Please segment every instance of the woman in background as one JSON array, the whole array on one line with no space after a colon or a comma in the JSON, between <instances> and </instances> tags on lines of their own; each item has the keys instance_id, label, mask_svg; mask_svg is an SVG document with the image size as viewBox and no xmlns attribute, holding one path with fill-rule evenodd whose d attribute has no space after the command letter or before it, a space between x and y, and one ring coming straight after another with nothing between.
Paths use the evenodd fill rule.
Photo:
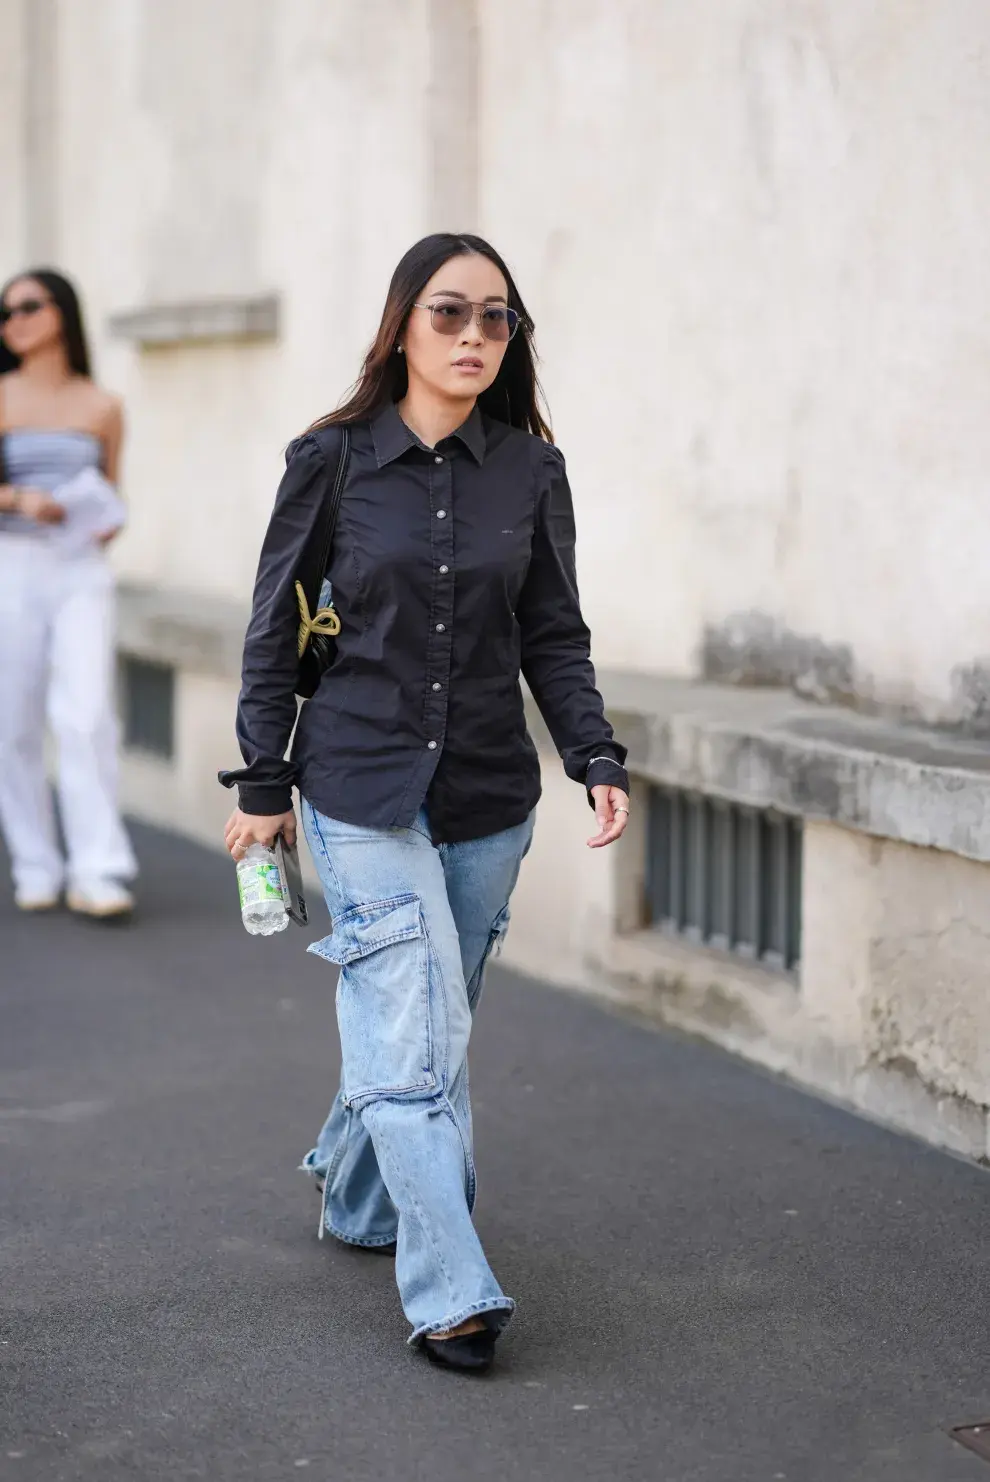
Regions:
<instances>
[{"instance_id":1,"label":"woman in background","mask_svg":"<svg viewBox=\"0 0 990 1482\"><path fill-rule=\"evenodd\" d=\"M135 860L117 808L112 579L104 548L120 518L112 514L122 437L122 409L118 400L94 385L78 296L69 281L51 270L30 270L9 281L0 295L0 806L0 826L11 857L17 906L28 913L54 909L66 888L69 908L88 917L113 920L130 914L134 902L125 884L136 872ZM105 504L108 524L83 538L68 538L73 522L58 494L86 474L89 518ZM67 854L65 859L58 840L43 756L46 719L57 741L60 812Z\"/></svg>"}]
</instances>

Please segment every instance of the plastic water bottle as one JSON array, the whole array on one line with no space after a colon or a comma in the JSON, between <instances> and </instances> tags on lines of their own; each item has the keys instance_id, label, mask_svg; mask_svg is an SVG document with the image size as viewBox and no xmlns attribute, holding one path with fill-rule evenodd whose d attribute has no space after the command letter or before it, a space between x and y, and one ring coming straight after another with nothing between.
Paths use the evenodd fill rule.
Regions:
<instances>
[{"instance_id":1,"label":"plastic water bottle","mask_svg":"<svg viewBox=\"0 0 990 1482\"><path fill-rule=\"evenodd\" d=\"M285 909L274 850L255 842L237 863L237 879L243 925L250 934L268 936L284 930L289 925L289 917Z\"/></svg>"}]
</instances>

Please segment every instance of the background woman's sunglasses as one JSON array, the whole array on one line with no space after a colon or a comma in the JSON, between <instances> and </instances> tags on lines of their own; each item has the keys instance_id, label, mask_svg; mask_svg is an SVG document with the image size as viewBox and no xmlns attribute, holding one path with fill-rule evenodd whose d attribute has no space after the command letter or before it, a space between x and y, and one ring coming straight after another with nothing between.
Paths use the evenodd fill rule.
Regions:
<instances>
[{"instance_id":1,"label":"background woman's sunglasses","mask_svg":"<svg viewBox=\"0 0 990 1482\"><path fill-rule=\"evenodd\" d=\"M429 309L433 329L441 335L454 336L462 332L473 317L477 317L479 325L485 338L493 341L504 342L510 341L518 329L520 316L515 310L499 304L481 304L458 300L435 302L431 304L413 304L414 308Z\"/></svg>"},{"instance_id":2,"label":"background woman's sunglasses","mask_svg":"<svg viewBox=\"0 0 990 1482\"><path fill-rule=\"evenodd\" d=\"M13 306L0 306L0 326L4 325L17 316L29 317L39 312L52 301L45 299L27 299Z\"/></svg>"}]
</instances>

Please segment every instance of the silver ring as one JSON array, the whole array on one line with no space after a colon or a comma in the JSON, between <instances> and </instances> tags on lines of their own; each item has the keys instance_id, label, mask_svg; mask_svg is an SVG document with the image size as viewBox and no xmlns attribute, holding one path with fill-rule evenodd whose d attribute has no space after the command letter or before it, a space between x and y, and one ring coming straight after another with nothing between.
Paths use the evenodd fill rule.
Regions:
<instances>
[{"instance_id":1,"label":"silver ring","mask_svg":"<svg viewBox=\"0 0 990 1482\"><path fill-rule=\"evenodd\" d=\"M619 813L621 812L629 815L630 809L621 805L614 808L613 813Z\"/></svg>"}]
</instances>

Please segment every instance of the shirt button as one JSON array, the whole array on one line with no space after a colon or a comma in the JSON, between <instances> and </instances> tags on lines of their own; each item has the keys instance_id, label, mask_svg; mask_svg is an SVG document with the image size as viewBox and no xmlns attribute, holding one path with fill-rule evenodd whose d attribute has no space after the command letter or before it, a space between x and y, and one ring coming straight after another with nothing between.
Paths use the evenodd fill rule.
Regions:
<instances>
[{"instance_id":1,"label":"shirt button","mask_svg":"<svg viewBox=\"0 0 990 1482\"><path fill-rule=\"evenodd\" d=\"M448 574L449 570L448 566L444 564L439 567L439 574Z\"/></svg>"},{"instance_id":2,"label":"shirt button","mask_svg":"<svg viewBox=\"0 0 990 1482\"><path fill-rule=\"evenodd\" d=\"M443 520L446 516L446 512L443 508L437 511L437 518Z\"/></svg>"},{"instance_id":3,"label":"shirt button","mask_svg":"<svg viewBox=\"0 0 990 1482\"><path fill-rule=\"evenodd\" d=\"M428 749L432 750L436 750L438 743L434 740L428 741Z\"/></svg>"},{"instance_id":4,"label":"shirt button","mask_svg":"<svg viewBox=\"0 0 990 1482\"><path fill-rule=\"evenodd\" d=\"M435 464L442 464L444 460L441 456L435 456Z\"/></svg>"},{"instance_id":5,"label":"shirt button","mask_svg":"<svg viewBox=\"0 0 990 1482\"><path fill-rule=\"evenodd\" d=\"M432 686L433 691L436 692L440 691L442 689L442 685L438 682L434 682Z\"/></svg>"},{"instance_id":6,"label":"shirt button","mask_svg":"<svg viewBox=\"0 0 990 1482\"><path fill-rule=\"evenodd\" d=\"M443 633L446 629L444 623L438 623L436 626L436 631L439 633Z\"/></svg>"}]
</instances>

